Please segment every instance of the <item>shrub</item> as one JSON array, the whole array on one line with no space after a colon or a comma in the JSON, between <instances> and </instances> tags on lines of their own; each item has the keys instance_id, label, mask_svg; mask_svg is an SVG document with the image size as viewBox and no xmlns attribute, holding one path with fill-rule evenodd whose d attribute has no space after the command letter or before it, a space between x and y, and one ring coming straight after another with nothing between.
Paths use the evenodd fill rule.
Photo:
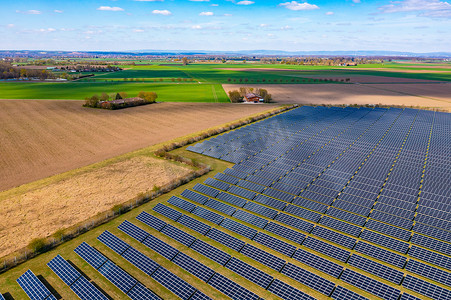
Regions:
<instances>
[{"instance_id":1,"label":"shrub","mask_svg":"<svg viewBox=\"0 0 451 300\"><path fill-rule=\"evenodd\" d=\"M44 252L47 245L46 240L42 238L38 238L34 239L29 243L28 248L36 253L40 253Z\"/></svg>"}]
</instances>

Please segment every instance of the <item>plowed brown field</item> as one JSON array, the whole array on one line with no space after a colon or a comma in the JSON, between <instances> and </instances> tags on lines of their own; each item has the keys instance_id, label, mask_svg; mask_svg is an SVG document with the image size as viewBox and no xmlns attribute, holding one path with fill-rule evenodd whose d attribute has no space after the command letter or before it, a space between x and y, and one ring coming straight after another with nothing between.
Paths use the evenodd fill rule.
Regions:
<instances>
[{"instance_id":1,"label":"plowed brown field","mask_svg":"<svg viewBox=\"0 0 451 300\"><path fill-rule=\"evenodd\" d=\"M113 111L83 108L80 101L13 100L0 100L0 191L117 156L125 153L169 140L270 109L273 106L259 105L192 103L162 103Z\"/></svg>"}]
</instances>

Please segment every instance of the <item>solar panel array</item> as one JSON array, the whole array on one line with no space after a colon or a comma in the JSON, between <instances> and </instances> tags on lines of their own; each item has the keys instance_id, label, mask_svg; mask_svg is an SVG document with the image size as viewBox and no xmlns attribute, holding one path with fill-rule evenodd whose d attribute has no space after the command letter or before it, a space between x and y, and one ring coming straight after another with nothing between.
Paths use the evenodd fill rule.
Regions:
<instances>
[{"instance_id":1,"label":"solar panel array","mask_svg":"<svg viewBox=\"0 0 451 300\"><path fill-rule=\"evenodd\" d=\"M56 299L47 288L36 276L31 270L28 270L18 278L17 282L27 295L31 299L33 300Z\"/></svg>"},{"instance_id":2,"label":"solar panel array","mask_svg":"<svg viewBox=\"0 0 451 300\"><path fill-rule=\"evenodd\" d=\"M136 218L145 228L126 220L118 227L122 232L197 279L232 299L261 299L254 291L270 293L284 299L314 299L313 295L335 299L363 300L376 297L384 299L411 300L427 297L434 299L451 299L451 293L451 183L450 168L451 127L450 114L410 109L312 107L304 106L220 135L188 147L191 151L234 163L232 167L153 207L152 211L142 212ZM209 299L207 295L114 235L106 231L97 239L182 299ZM92 266L129 296L150 291L101 253L84 243L75 250Z\"/></svg>"}]
</instances>

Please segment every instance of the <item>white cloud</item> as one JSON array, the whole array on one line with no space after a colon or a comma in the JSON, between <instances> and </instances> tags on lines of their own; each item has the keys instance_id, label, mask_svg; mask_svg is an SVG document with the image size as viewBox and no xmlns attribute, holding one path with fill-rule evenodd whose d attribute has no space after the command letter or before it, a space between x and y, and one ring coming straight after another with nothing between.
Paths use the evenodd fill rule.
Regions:
<instances>
[{"instance_id":1,"label":"white cloud","mask_svg":"<svg viewBox=\"0 0 451 300\"><path fill-rule=\"evenodd\" d=\"M255 3L254 1L250 1L246 0L244 1L240 1L236 4L241 5L250 5Z\"/></svg>"},{"instance_id":2,"label":"white cloud","mask_svg":"<svg viewBox=\"0 0 451 300\"><path fill-rule=\"evenodd\" d=\"M334 12L329 11L329 12L324 13L327 15L334 15Z\"/></svg>"},{"instance_id":3,"label":"white cloud","mask_svg":"<svg viewBox=\"0 0 451 300\"><path fill-rule=\"evenodd\" d=\"M53 28L49 28L45 29L46 28L42 28L37 31L42 32L54 32L57 30Z\"/></svg>"},{"instance_id":4,"label":"white cloud","mask_svg":"<svg viewBox=\"0 0 451 300\"><path fill-rule=\"evenodd\" d=\"M233 15L231 14L224 14L225 17L231 17Z\"/></svg>"},{"instance_id":5,"label":"white cloud","mask_svg":"<svg viewBox=\"0 0 451 300\"><path fill-rule=\"evenodd\" d=\"M383 13L411 12L421 12L419 16L442 17L446 17L451 16L451 3L445 2L438 0L405 0L403 1L398 1L390 2L392 3L378 8Z\"/></svg>"},{"instance_id":6,"label":"white cloud","mask_svg":"<svg viewBox=\"0 0 451 300\"><path fill-rule=\"evenodd\" d=\"M54 10L55 13L63 13L63 11L61 10Z\"/></svg>"},{"instance_id":7,"label":"white cloud","mask_svg":"<svg viewBox=\"0 0 451 300\"><path fill-rule=\"evenodd\" d=\"M196 30L201 29L202 29L202 26L198 25L194 25L190 28L194 29L198 29Z\"/></svg>"},{"instance_id":8,"label":"white cloud","mask_svg":"<svg viewBox=\"0 0 451 300\"><path fill-rule=\"evenodd\" d=\"M24 11L16 10L16 13L29 14L33 15L37 15L42 14L42 12L37 10L30 10Z\"/></svg>"},{"instance_id":9,"label":"white cloud","mask_svg":"<svg viewBox=\"0 0 451 300\"><path fill-rule=\"evenodd\" d=\"M216 7L220 6L217 4L211 4L211 6Z\"/></svg>"},{"instance_id":10,"label":"white cloud","mask_svg":"<svg viewBox=\"0 0 451 300\"><path fill-rule=\"evenodd\" d=\"M352 0L352 2L357 3L361 3L361 0Z\"/></svg>"},{"instance_id":11,"label":"white cloud","mask_svg":"<svg viewBox=\"0 0 451 300\"><path fill-rule=\"evenodd\" d=\"M16 26L13 24L7 24L6 27L8 28L12 28Z\"/></svg>"},{"instance_id":12,"label":"white cloud","mask_svg":"<svg viewBox=\"0 0 451 300\"><path fill-rule=\"evenodd\" d=\"M162 2L165 0L135 0L133 1L144 2Z\"/></svg>"},{"instance_id":13,"label":"white cloud","mask_svg":"<svg viewBox=\"0 0 451 300\"><path fill-rule=\"evenodd\" d=\"M263 27L267 27L270 25L266 24L261 24L258 26Z\"/></svg>"},{"instance_id":14,"label":"white cloud","mask_svg":"<svg viewBox=\"0 0 451 300\"><path fill-rule=\"evenodd\" d=\"M102 6L100 6L100 7L96 9L102 11L124 11L124 9L119 7Z\"/></svg>"},{"instance_id":15,"label":"white cloud","mask_svg":"<svg viewBox=\"0 0 451 300\"><path fill-rule=\"evenodd\" d=\"M215 14L212 12L202 12L198 15L203 16L212 16Z\"/></svg>"},{"instance_id":16,"label":"white cloud","mask_svg":"<svg viewBox=\"0 0 451 300\"><path fill-rule=\"evenodd\" d=\"M211 0L190 0L188 1L195 2L208 2Z\"/></svg>"},{"instance_id":17,"label":"white cloud","mask_svg":"<svg viewBox=\"0 0 451 300\"><path fill-rule=\"evenodd\" d=\"M290 2L281 3L278 5L286 7L287 9L295 11L306 10L311 10L318 9L320 8L316 5L307 3L308 2L300 3L296 1L292 1Z\"/></svg>"},{"instance_id":18,"label":"white cloud","mask_svg":"<svg viewBox=\"0 0 451 300\"><path fill-rule=\"evenodd\" d=\"M167 16L172 15L172 13L168 10L153 10L152 12L153 14L157 14Z\"/></svg>"},{"instance_id":19,"label":"white cloud","mask_svg":"<svg viewBox=\"0 0 451 300\"><path fill-rule=\"evenodd\" d=\"M133 32L140 33L140 32L144 32L144 30L142 29L133 29Z\"/></svg>"}]
</instances>

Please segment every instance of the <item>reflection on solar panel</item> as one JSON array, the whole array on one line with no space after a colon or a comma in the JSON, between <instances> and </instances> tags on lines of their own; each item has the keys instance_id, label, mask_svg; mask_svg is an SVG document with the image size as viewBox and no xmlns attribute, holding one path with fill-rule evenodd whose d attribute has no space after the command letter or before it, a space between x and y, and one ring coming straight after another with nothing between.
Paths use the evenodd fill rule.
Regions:
<instances>
[{"instance_id":1,"label":"reflection on solar panel","mask_svg":"<svg viewBox=\"0 0 451 300\"><path fill-rule=\"evenodd\" d=\"M160 203L159 203L152 209L155 211L163 215L164 216L176 221L181 217L182 213L178 212L178 211Z\"/></svg>"},{"instance_id":2,"label":"reflection on solar panel","mask_svg":"<svg viewBox=\"0 0 451 300\"><path fill-rule=\"evenodd\" d=\"M331 257L343 262L346 262L349 257L350 253L349 251L342 249L338 247L325 242L318 239L312 238L314 237L309 236L304 242L303 244L304 246Z\"/></svg>"},{"instance_id":3,"label":"reflection on solar panel","mask_svg":"<svg viewBox=\"0 0 451 300\"><path fill-rule=\"evenodd\" d=\"M166 258L170 260L172 260L178 252L178 250L177 249L162 241L154 236L149 236L149 237L145 239L142 243L148 247L161 255Z\"/></svg>"},{"instance_id":4,"label":"reflection on solar panel","mask_svg":"<svg viewBox=\"0 0 451 300\"><path fill-rule=\"evenodd\" d=\"M179 242L188 247L193 243L196 238L180 229L177 228L169 224L162 229L161 233L162 233L174 239Z\"/></svg>"},{"instance_id":5,"label":"reflection on solar panel","mask_svg":"<svg viewBox=\"0 0 451 300\"><path fill-rule=\"evenodd\" d=\"M260 228L264 228L268 222L268 221L263 218L242 210L236 210L234 214L232 216L245 222Z\"/></svg>"},{"instance_id":6,"label":"reflection on solar panel","mask_svg":"<svg viewBox=\"0 0 451 300\"><path fill-rule=\"evenodd\" d=\"M341 286L337 286L331 296L332 299L341 300L368 300L368 298L362 296L356 293Z\"/></svg>"},{"instance_id":7,"label":"reflection on solar panel","mask_svg":"<svg viewBox=\"0 0 451 300\"><path fill-rule=\"evenodd\" d=\"M269 286L268 290L281 298L287 300L314 300L315 298L306 294L303 292L283 282L278 279L275 279L271 285Z\"/></svg>"},{"instance_id":8,"label":"reflection on solar panel","mask_svg":"<svg viewBox=\"0 0 451 300\"><path fill-rule=\"evenodd\" d=\"M356 251L372 257L388 263L396 266L400 268L403 268L406 262L406 257L400 255L390 251L372 245L361 241L357 243L355 249Z\"/></svg>"},{"instance_id":9,"label":"reflection on solar panel","mask_svg":"<svg viewBox=\"0 0 451 300\"><path fill-rule=\"evenodd\" d=\"M264 251L252 245L248 244L246 244L241 251L241 253L277 271L280 271L285 264L286 262L282 259L274 255Z\"/></svg>"},{"instance_id":10,"label":"reflection on solar panel","mask_svg":"<svg viewBox=\"0 0 451 300\"><path fill-rule=\"evenodd\" d=\"M254 237L254 241L266 246L285 255L291 257L296 250L296 247L292 245L280 240L270 236L262 232L260 232Z\"/></svg>"},{"instance_id":11,"label":"reflection on solar panel","mask_svg":"<svg viewBox=\"0 0 451 300\"><path fill-rule=\"evenodd\" d=\"M231 255L201 240L197 239L191 246L190 248L205 256L218 263L222 265L225 265L229 259L230 259Z\"/></svg>"},{"instance_id":12,"label":"reflection on solar panel","mask_svg":"<svg viewBox=\"0 0 451 300\"><path fill-rule=\"evenodd\" d=\"M299 244L303 244L302 243L305 238L305 235L299 232L284 226L277 224L278 223L269 222L265 229L266 230L273 233L292 241Z\"/></svg>"},{"instance_id":13,"label":"reflection on solar panel","mask_svg":"<svg viewBox=\"0 0 451 300\"><path fill-rule=\"evenodd\" d=\"M358 273L350 269L346 269L343 273L341 277L342 280L350 284L355 286L368 292L384 299L398 299L400 292L399 290L368 277Z\"/></svg>"},{"instance_id":14,"label":"reflection on solar panel","mask_svg":"<svg viewBox=\"0 0 451 300\"><path fill-rule=\"evenodd\" d=\"M195 205L190 202L175 196L172 196L167 202L184 210L190 212L197 206Z\"/></svg>"},{"instance_id":15,"label":"reflection on solar panel","mask_svg":"<svg viewBox=\"0 0 451 300\"><path fill-rule=\"evenodd\" d=\"M245 242L238 239L226 233L215 228L212 228L207 234L206 236L230 248L236 251L240 251L243 247L245 244Z\"/></svg>"},{"instance_id":16,"label":"reflection on solar panel","mask_svg":"<svg viewBox=\"0 0 451 300\"><path fill-rule=\"evenodd\" d=\"M249 280L266 289L272 281L273 277L254 267L234 257L232 257L230 261L224 266L231 270Z\"/></svg>"},{"instance_id":17,"label":"reflection on solar panel","mask_svg":"<svg viewBox=\"0 0 451 300\"><path fill-rule=\"evenodd\" d=\"M254 229L235 221L230 219L224 219L224 220L221 224L221 226L234 232L250 239L254 239L252 238L257 234L257 230Z\"/></svg>"},{"instance_id":18,"label":"reflection on solar panel","mask_svg":"<svg viewBox=\"0 0 451 300\"><path fill-rule=\"evenodd\" d=\"M172 261L179 266L192 274L205 282L206 282L212 277L215 272L215 271L207 267L196 260L185 254L181 252L179 252L175 258Z\"/></svg>"},{"instance_id":19,"label":"reflection on solar panel","mask_svg":"<svg viewBox=\"0 0 451 300\"><path fill-rule=\"evenodd\" d=\"M209 284L223 293L233 299L239 300L246 299L252 300L254 299L259 300L260 297L246 289L224 276L218 273L216 273L210 280L208 283Z\"/></svg>"},{"instance_id":20,"label":"reflection on solar panel","mask_svg":"<svg viewBox=\"0 0 451 300\"><path fill-rule=\"evenodd\" d=\"M140 242L142 242L145 238L149 236L149 233L128 221L126 220L118 226L118 230L119 229Z\"/></svg>"},{"instance_id":21,"label":"reflection on solar panel","mask_svg":"<svg viewBox=\"0 0 451 300\"><path fill-rule=\"evenodd\" d=\"M193 215L194 214L206 220L207 220L216 224L220 224L224 219L224 217L216 213L199 206L192 211Z\"/></svg>"},{"instance_id":22,"label":"reflection on solar panel","mask_svg":"<svg viewBox=\"0 0 451 300\"><path fill-rule=\"evenodd\" d=\"M90 282L77 271L72 265L59 255L58 255L50 261L47 265L64 283L70 287L79 298L83 300L94 299L109 299L104 295Z\"/></svg>"},{"instance_id":23,"label":"reflection on solar panel","mask_svg":"<svg viewBox=\"0 0 451 300\"><path fill-rule=\"evenodd\" d=\"M166 222L163 221L153 216L146 212L142 212L135 218L147 225L157 230L158 231L160 231L166 226Z\"/></svg>"},{"instance_id":24,"label":"reflection on solar panel","mask_svg":"<svg viewBox=\"0 0 451 300\"><path fill-rule=\"evenodd\" d=\"M186 300L190 298L197 290L191 285L166 269L162 267L160 267L153 273L151 277L164 286L176 295L182 299Z\"/></svg>"},{"instance_id":25,"label":"reflection on solar panel","mask_svg":"<svg viewBox=\"0 0 451 300\"><path fill-rule=\"evenodd\" d=\"M184 190L181 194L182 196L186 198L194 201L200 204L204 204L209 198L207 196L203 195L200 194L190 190Z\"/></svg>"},{"instance_id":26,"label":"reflection on solar panel","mask_svg":"<svg viewBox=\"0 0 451 300\"><path fill-rule=\"evenodd\" d=\"M187 227L204 235L211 229L211 227L202 222L201 222L186 215L184 215L180 217L177 222Z\"/></svg>"},{"instance_id":27,"label":"reflection on solar panel","mask_svg":"<svg viewBox=\"0 0 451 300\"><path fill-rule=\"evenodd\" d=\"M51 293L44 285L34 274L31 270L28 270L17 279L17 282L27 295L33 300L51 299L48 297L53 296Z\"/></svg>"}]
</instances>

